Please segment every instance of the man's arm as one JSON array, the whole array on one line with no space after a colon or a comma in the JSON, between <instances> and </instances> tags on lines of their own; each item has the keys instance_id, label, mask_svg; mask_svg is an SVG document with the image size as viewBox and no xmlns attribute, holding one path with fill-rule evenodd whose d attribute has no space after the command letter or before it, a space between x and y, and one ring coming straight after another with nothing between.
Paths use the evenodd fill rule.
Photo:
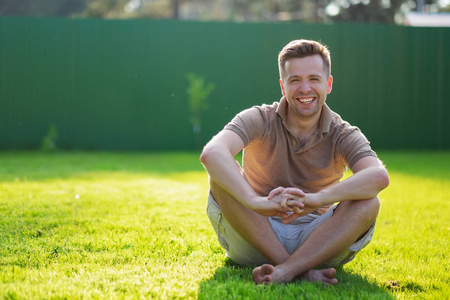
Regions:
<instances>
[{"instance_id":1,"label":"man's arm","mask_svg":"<svg viewBox=\"0 0 450 300\"><path fill-rule=\"evenodd\" d=\"M323 205L333 204L333 203L350 200L363 200L375 198L379 193L389 185L389 179L388 174L383 164L378 158L371 156L366 156L357 161L351 169L353 175L346 179L317 193Z\"/></svg>"},{"instance_id":2,"label":"man's arm","mask_svg":"<svg viewBox=\"0 0 450 300\"><path fill-rule=\"evenodd\" d=\"M300 214L293 214L284 220L287 223L300 216L304 215L322 207L328 205L338 202L356 200L366 200L375 198L379 193L389 185L389 179L388 174L383 164L378 158L371 156L367 156L357 161L351 169L354 175L338 183L316 193L312 193L306 194L303 198L301 195L302 191L296 188L288 188L273 191L269 197L269 199L275 195L282 193L284 197L290 199L300 197L305 205L304 211Z\"/></svg>"},{"instance_id":3,"label":"man's arm","mask_svg":"<svg viewBox=\"0 0 450 300\"><path fill-rule=\"evenodd\" d=\"M245 206L248 207L253 198L257 197L256 193L244 179L233 157L244 148L244 144L241 138L235 133L229 130L223 130L218 135L214 136L210 142L205 146L201 155L200 159L212 180L213 180L232 195Z\"/></svg>"},{"instance_id":4,"label":"man's arm","mask_svg":"<svg viewBox=\"0 0 450 300\"><path fill-rule=\"evenodd\" d=\"M280 197L270 201L265 197L258 195L245 179L240 168L235 161L233 157L244 148L244 144L241 138L235 132L228 130L223 130L210 141L205 147L201 155L200 159L212 180L213 180L220 186L246 207L260 214L268 216L279 216L285 218L287 217L286 211L292 211L292 207L297 207L302 208L303 204L299 201L295 199L289 200Z\"/></svg>"}]
</instances>

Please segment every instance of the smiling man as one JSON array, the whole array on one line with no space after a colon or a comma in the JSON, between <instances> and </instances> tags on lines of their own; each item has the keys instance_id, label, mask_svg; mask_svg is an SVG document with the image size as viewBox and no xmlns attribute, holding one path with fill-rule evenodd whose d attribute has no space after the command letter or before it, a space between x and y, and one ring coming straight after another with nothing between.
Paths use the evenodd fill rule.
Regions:
<instances>
[{"instance_id":1,"label":"smiling man","mask_svg":"<svg viewBox=\"0 0 450 300\"><path fill-rule=\"evenodd\" d=\"M328 285L337 283L335 267L351 261L371 240L380 206L377 194L389 184L387 171L360 130L344 121L325 104L327 96L332 91L331 61L328 49L318 42L307 40L297 40L291 42L283 48L278 58L282 99L270 105L256 106L241 112L205 146L200 158L210 177L210 193L208 199L207 212L220 243L229 258L240 265L258 265L251 273L255 284L283 283L298 280L318 281ZM242 150L243 154L242 169L233 157ZM345 180L341 180L348 166L354 174Z\"/></svg>"}]
</instances>

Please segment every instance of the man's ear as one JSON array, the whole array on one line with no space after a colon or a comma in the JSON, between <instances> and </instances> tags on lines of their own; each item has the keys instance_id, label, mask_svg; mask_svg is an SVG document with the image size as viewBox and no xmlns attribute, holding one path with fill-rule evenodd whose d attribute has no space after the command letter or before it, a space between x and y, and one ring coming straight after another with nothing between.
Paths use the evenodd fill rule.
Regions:
<instances>
[{"instance_id":1,"label":"man's ear","mask_svg":"<svg viewBox=\"0 0 450 300\"><path fill-rule=\"evenodd\" d=\"M280 81L280 85L282 94L283 96L287 96L286 95L282 79L278 80Z\"/></svg>"},{"instance_id":2,"label":"man's ear","mask_svg":"<svg viewBox=\"0 0 450 300\"><path fill-rule=\"evenodd\" d=\"M328 84L327 93L328 94L330 94L332 90L333 77L330 75L328 79L327 86Z\"/></svg>"}]
</instances>

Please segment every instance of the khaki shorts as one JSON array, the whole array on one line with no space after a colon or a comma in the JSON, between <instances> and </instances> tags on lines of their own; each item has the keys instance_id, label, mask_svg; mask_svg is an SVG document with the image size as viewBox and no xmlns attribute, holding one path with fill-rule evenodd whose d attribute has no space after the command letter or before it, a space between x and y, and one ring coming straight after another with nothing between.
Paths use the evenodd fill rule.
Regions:
<instances>
[{"instance_id":1,"label":"khaki shorts","mask_svg":"<svg viewBox=\"0 0 450 300\"><path fill-rule=\"evenodd\" d=\"M238 264L243 266L256 265L261 265L269 262L261 253L242 238L231 226L222 214L221 209L210 194L208 198L207 207L207 214L216 233L220 244L226 251L226 256ZM315 228L331 217L337 206L334 206L325 213L321 215L311 214L298 218L289 224L282 224L281 218L275 217L268 217L270 223L276 235L289 254L291 254L302 244ZM336 267L350 262L361 249L368 245L372 238L374 232L375 222L365 235L352 245L345 251L336 257L319 266L321 268Z\"/></svg>"}]
</instances>

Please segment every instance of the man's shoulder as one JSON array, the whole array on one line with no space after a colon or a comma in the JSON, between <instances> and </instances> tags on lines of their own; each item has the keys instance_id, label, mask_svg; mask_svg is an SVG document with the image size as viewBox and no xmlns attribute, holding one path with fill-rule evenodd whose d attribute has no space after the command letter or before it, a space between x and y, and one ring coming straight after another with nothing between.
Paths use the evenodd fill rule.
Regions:
<instances>
[{"instance_id":1,"label":"man's shoulder","mask_svg":"<svg viewBox=\"0 0 450 300\"><path fill-rule=\"evenodd\" d=\"M231 130L238 134L242 139L246 147L250 142L263 137L268 131L272 131L274 127L277 128L276 111L279 103L275 102L272 104L264 104L248 108L238 113L224 128L226 130Z\"/></svg>"},{"instance_id":2,"label":"man's shoulder","mask_svg":"<svg viewBox=\"0 0 450 300\"><path fill-rule=\"evenodd\" d=\"M279 102L274 102L271 104L267 104L265 103L260 105L256 105L251 108L256 109L261 111L268 112L268 113L273 112L275 113L279 106Z\"/></svg>"},{"instance_id":3,"label":"man's shoulder","mask_svg":"<svg viewBox=\"0 0 450 300\"><path fill-rule=\"evenodd\" d=\"M349 122L344 120L341 116L341 115L334 111L330 109L329 108L330 118L331 120L330 125L330 129L346 130L350 130L359 129L355 126L352 126Z\"/></svg>"},{"instance_id":4,"label":"man's shoulder","mask_svg":"<svg viewBox=\"0 0 450 300\"><path fill-rule=\"evenodd\" d=\"M246 109L240 112L238 115L245 119L250 118L252 119L256 117L258 118L261 117L265 120L267 121L273 119L274 116L276 116L276 113L279 106L279 102L274 102L271 104L266 104L256 105Z\"/></svg>"}]
</instances>

